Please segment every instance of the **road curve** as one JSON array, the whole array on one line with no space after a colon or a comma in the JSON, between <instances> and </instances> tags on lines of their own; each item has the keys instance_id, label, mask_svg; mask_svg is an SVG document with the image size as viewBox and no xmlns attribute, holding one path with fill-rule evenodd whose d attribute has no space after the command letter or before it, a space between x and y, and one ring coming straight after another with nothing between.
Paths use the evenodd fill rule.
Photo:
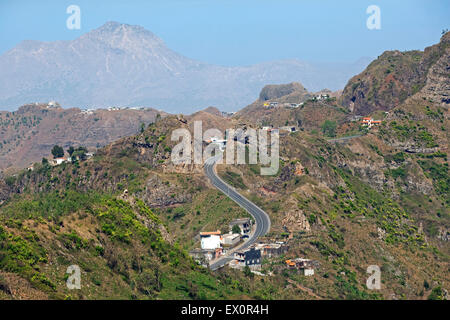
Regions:
<instances>
[{"instance_id":1,"label":"road curve","mask_svg":"<svg viewBox=\"0 0 450 320\"><path fill-rule=\"evenodd\" d=\"M204 166L205 173L213 185L249 213L255 219L255 230L243 244L238 249L244 249L256 242L258 238L265 235L270 229L271 222L267 213L239 193L232 187L222 180L217 174L215 170L215 166L218 159L222 157L221 153L206 160ZM210 264L210 269L215 270L223 266L233 259L231 256L223 256Z\"/></svg>"}]
</instances>

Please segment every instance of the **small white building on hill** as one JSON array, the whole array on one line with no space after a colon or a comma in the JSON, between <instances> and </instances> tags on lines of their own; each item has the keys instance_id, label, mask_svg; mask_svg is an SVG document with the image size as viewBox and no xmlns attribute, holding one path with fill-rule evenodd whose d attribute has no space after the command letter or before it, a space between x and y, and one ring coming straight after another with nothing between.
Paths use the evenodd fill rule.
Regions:
<instances>
[{"instance_id":1,"label":"small white building on hill","mask_svg":"<svg viewBox=\"0 0 450 320\"><path fill-rule=\"evenodd\" d=\"M222 239L221 234L220 230L213 232L200 232L201 246L202 249L207 250L221 248Z\"/></svg>"}]
</instances>

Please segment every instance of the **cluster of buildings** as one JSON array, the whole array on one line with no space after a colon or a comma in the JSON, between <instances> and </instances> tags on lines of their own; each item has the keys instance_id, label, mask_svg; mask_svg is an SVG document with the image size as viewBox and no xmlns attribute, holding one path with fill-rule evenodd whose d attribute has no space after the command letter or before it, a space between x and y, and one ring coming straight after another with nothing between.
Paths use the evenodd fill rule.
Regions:
<instances>
[{"instance_id":1,"label":"cluster of buildings","mask_svg":"<svg viewBox=\"0 0 450 320\"><path fill-rule=\"evenodd\" d=\"M222 234L220 230L209 232L199 232L201 247L190 251L190 255L199 263L205 266L207 266L210 261L220 257L220 256L237 246L243 239L248 238L251 232L252 224L251 220L247 218L232 220L229 225L230 230L236 230L235 225L239 228L240 232L236 233L230 232L231 233Z\"/></svg>"},{"instance_id":2,"label":"cluster of buildings","mask_svg":"<svg viewBox=\"0 0 450 320\"><path fill-rule=\"evenodd\" d=\"M205 267L209 266L210 262L226 254L234 259L229 263L230 268L242 269L247 267L256 272L261 269L263 259L268 259L282 256L288 252L289 248L288 243L283 241L271 242L265 242L261 241L251 245L247 248L240 249L238 246L244 238L250 235L252 227L252 221L248 218L233 220L229 225L230 229L237 232L235 226L239 227L240 233L234 233L222 234L220 230L209 232L202 232L199 234L201 247L190 251L190 254L197 262ZM310 276L314 275L315 269L319 267L318 262L313 260L301 258L285 260L284 268L300 270L305 276Z\"/></svg>"},{"instance_id":3,"label":"cluster of buildings","mask_svg":"<svg viewBox=\"0 0 450 320\"><path fill-rule=\"evenodd\" d=\"M269 243L260 242L251 246L247 249L234 252L233 261L229 263L231 268L241 268L248 267L253 270L260 270L261 268L263 258L270 258L280 256L288 251L289 247L285 242L281 242Z\"/></svg>"}]
</instances>

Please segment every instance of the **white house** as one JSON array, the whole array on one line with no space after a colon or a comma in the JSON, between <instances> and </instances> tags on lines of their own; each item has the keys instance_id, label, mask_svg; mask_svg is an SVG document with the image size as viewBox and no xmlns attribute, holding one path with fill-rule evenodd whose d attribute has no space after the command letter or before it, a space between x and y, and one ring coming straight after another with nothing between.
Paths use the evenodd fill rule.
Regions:
<instances>
[{"instance_id":1,"label":"white house","mask_svg":"<svg viewBox=\"0 0 450 320\"><path fill-rule=\"evenodd\" d=\"M221 248L222 239L220 230L213 232L202 232L200 233L201 243L201 248L204 250L209 250L214 249Z\"/></svg>"},{"instance_id":2,"label":"white house","mask_svg":"<svg viewBox=\"0 0 450 320\"><path fill-rule=\"evenodd\" d=\"M50 164L54 166L59 165L63 163L68 161L67 158L63 157L58 158L52 159L50 161Z\"/></svg>"}]
</instances>

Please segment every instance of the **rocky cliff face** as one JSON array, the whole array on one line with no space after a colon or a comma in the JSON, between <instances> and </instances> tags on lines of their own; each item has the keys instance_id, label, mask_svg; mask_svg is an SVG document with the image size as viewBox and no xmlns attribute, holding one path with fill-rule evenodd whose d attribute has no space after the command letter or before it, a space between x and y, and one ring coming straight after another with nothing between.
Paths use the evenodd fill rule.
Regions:
<instances>
[{"instance_id":1,"label":"rocky cliff face","mask_svg":"<svg viewBox=\"0 0 450 320\"><path fill-rule=\"evenodd\" d=\"M425 85L421 92L421 96L447 107L450 105L450 32L443 35L441 42L438 46L438 49L433 52L428 53L427 51L433 51L433 48L426 49L424 54L428 54L433 60L438 59L430 68L427 75Z\"/></svg>"},{"instance_id":2,"label":"rocky cliff face","mask_svg":"<svg viewBox=\"0 0 450 320\"><path fill-rule=\"evenodd\" d=\"M307 91L300 83L294 82L294 83L278 85L268 85L264 87L261 91L259 96L259 100L264 101L275 99L285 96L295 92L306 94L308 93Z\"/></svg>"}]
</instances>

